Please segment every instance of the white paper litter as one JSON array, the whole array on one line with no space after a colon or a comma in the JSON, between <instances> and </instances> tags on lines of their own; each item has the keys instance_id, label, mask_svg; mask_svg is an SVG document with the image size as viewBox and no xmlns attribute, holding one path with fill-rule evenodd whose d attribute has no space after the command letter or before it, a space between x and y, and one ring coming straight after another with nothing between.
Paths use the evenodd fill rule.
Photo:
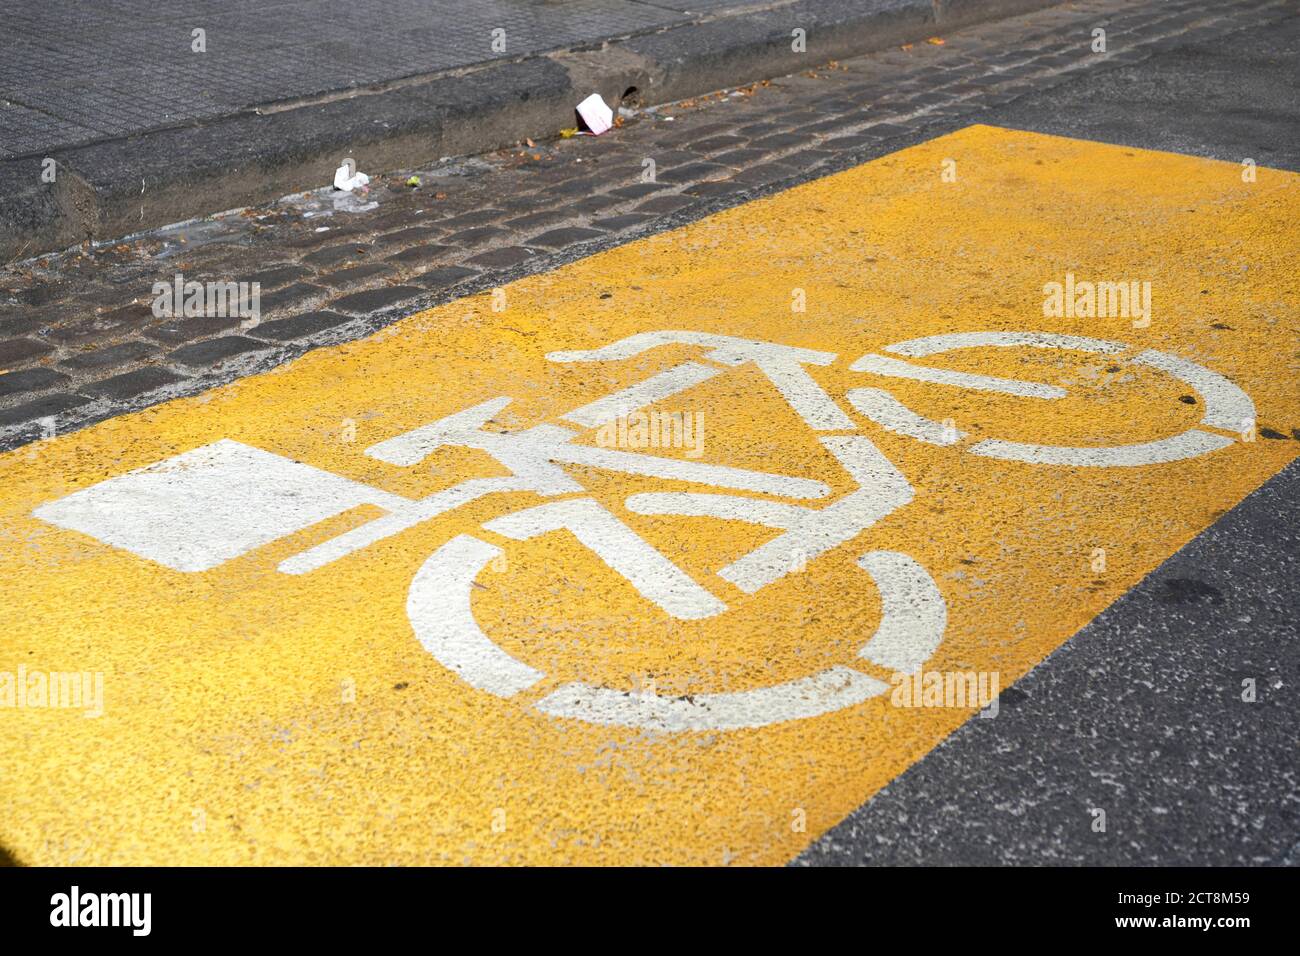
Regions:
<instances>
[{"instance_id":1,"label":"white paper litter","mask_svg":"<svg viewBox=\"0 0 1300 956\"><path fill-rule=\"evenodd\" d=\"M593 135L600 135L613 127L613 111L598 93L593 93L576 106L577 112Z\"/></svg>"},{"instance_id":2,"label":"white paper litter","mask_svg":"<svg viewBox=\"0 0 1300 956\"><path fill-rule=\"evenodd\" d=\"M336 171L333 186L339 190L351 190L368 185L370 180L367 174L359 172L353 174L348 165L344 163Z\"/></svg>"}]
</instances>

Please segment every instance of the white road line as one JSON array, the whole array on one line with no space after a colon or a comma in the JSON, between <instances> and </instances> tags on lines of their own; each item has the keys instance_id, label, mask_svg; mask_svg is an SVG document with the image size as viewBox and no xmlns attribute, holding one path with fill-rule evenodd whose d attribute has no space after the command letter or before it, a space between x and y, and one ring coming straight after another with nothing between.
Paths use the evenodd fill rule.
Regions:
<instances>
[{"instance_id":1,"label":"white road line","mask_svg":"<svg viewBox=\"0 0 1300 956\"><path fill-rule=\"evenodd\" d=\"M851 405L864 416L889 431L927 443L943 446L954 445L965 437L965 433L917 414L884 390L872 388L857 388L849 391L846 396Z\"/></svg>"},{"instance_id":2,"label":"white road line","mask_svg":"<svg viewBox=\"0 0 1300 956\"><path fill-rule=\"evenodd\" d=\"M279 572L295 575L307 573L409 528L489 494L533 489L529 481L512 476L468 480L419 500L408 502L390 513L352 529L282 561L278 566Z\"/></svg>"},{"instance_id":3,"label":"white road line","mask_svg":"<svg viewBox=\"0 0 1300 956\"><path fill-rule=\"evenodd\" d=\"M979 442L968 449L971 454L992 458L1038 464L1090 467L1134 467L1176 461L1213 452L1233 443L1231 439L1195 429L1190 429L1178 435L1152 442L1110 447L1072 447L1029 444L992 439Z\"/></svg>"},{"instance_id":4,"label":"white road line","mask_svg":"<svg viewBox=\"0 0 1300 956\"><path fill-rule=\"evenodd\" d=\"M724 466L634 453L585 445L564 443L549 447L548 453L552 461L581 465L643 476L715 485L734 489L794 498L820 498L830 494L830 486L816 480L745 470Z\"/></svg>"},{"instance_id":5,"label":"white road line","mask_svg":"<svg viewBox=\"0 0 1300 956\"><path fill-rule=\"evenodd\" d=\"M364 453L368 456L394 465L405 466L415 465L441 446L467 434L478 435L483 425L511 403L512 399L507 396L499 396L366 448Z\"/></svg>"},{"instance_id":6,"label":"white road line","mask_svg":"<svg viewBox=\"0 0 1300 956\"><path fill-rule=\"evenodd\" d=\"M810 509L795 505L731 495L689 492L637 493L627 498L624 505L633 513L645 515L667 515L691 517L708 517L723 520L734 520L783 529L794 527L810 513Z\"/></svg>"},{"instance_id":7,"label":"white road line","mask_svg":"<svg viewBox=\"0 0 1300 956\"><path fill-rule=\"evenodd\" d=\"M1121 343L1087 337L1041 332L1010 332L986 331L982 332L950 333L918 338L896 343L885 348L887 352L914 358L920 358L960 348L1022 346L1078 350L1106 354L1115 354L1125 351L1127 346Z\"/></svg>"},{"instance_id":8,"label":"white road line","mask_svg":"<svg viewBox=\"0 0 1300 956\"><path fill-rule=\"evenodd\" d=\"M911 501L914 493L910 483L868 439L862 436L830 436L821 438L822 444L836 456L860 487L819 510L808 510L799 523L720 570L718 575L747 593L752 593L788 574L797 563L811 560L849 540L874 523Z\"/></svg>"},{"instance_id":9,"label":"white road line","mask_svg":"<svg viewBox=\"0 0 1300 956\"><path fill-rule=\"evenodd\" d=\"M594 428L615 420L670 396L687 390L721 373L720 369L693 362L686 362L629 387L583 406L564 415L563 419L588 428Z\"/></svg>"},{"instance_id":10,"label":"white road line","mask_svg":"<svg viewBox=\"0 0 1300 956\"><path fill-rule=\"evenodd\" d=\"M470 447L485 451L538 494L553 495L586 490L564 471L559 464L573 464L644 476L718 485L727 488L797 498L819 498L831 493L828 485L814 480L572 443L576 433L562 426L543 424L518 432L487 432L478 429L507 405L510 399L495 399L404 433L367 448L365 454L394 464L413 465L443 445Z\"/></svg>"},{"instance_id":11,"label":"white road line","mask_svg":"<svg viewBox=\"0 0 1300 956\"><path fill-rule=\"evenodd\" d=\"M503 552L499 548L468 535L459 535L435 551L418 570L408 592L407 613L417 639L428 652L472 686L500 697L510 697L534 685L546 675L509 655L485 635L475 621L471 605L472 581L489 562Z\"/></svg>"},{"instance_id":12,"label":"white road line","mask_svg":"<svg viewBox=\"0 0 1300 956\"><path fill-rule=\"evenodd\" d=\"M1225 377L1197 363L1156 350L1145 350L1133 359L1134 363L1158 369L1182 381L1201 395L1204 406L1202 424L1227 430L1241 432L1253 427L1256 415L1254 403L1246 393Z\"/></svg>"},{"instance_id":13,"label":"white road line","mask_svg":"<svg viewBox=\"0 0 1300 956\"><path fill-rule=\"evenodd\" d=\"M874 354L867 354L849 366L852 371L865 372L926 382L1025 397L1052 399L1062 398L1068 394L1065 389L1053 385L987 376L915 365L904 361Z\"/></svg>"},{"instance_id":14,"label":"white road line","mask_svg":"<svg viewBox=\"0 0 1300 956\"><path fill-rule=\"evenodd\" d=\"M734 366L754 362L805 423L814 430L848 430L854 427L852 420L801 366L805 364L825 366L835 361L837 354L708 333L666 330L635 335L596 349L581 351L562 351L550 353L548 359L559 362L585 362L624 359L658 346L669 344L689 344L712 348L705 358L720 364ZM574 414L587 412L585 407L565 417L582 424L589 424L590 414L575 419ZM619 397L612 396L595 404L597 414L606 414L606 409L601 405Z\"/></svg>"},{"instance_id":15,"label":"white road line","mask_svg":"<svg viewBox=\"0 0 1300 956\"><path fill-rule=\"evenodd\" d=\"M594 362L626 359L658 346L676 344L697 345L718 350L706 357L721 364L737 365L761 355L780 357L803 364L830 365L838 356L834 353L777 344L717 334L685 330L661 330L636 334L598 348L586 350L564 350L548 353L547 359L556 362Z\"/></svg>"},{"instance_id":16,"label":"white road line","mask_svg":"<svg viewBox=\"0 0 1300 956\"><path fill-rule=\"evenodd\" d=\"M674 617L687 620L703 619L724 612L727 606L695 581L610 512L591 499L567 499L511 513L483 524L485 529L517 540L526 540L552 531L568 530L610 568L621 575L643 596Z\"/></svg>"},{"instance_id":17,"label":"white road line","mask_svg":"<svg viewBox=\"0 0 1300 956\"><path fill-rule=\"evenodd\" d=\"M812 430L850 430L855 427L854 422L830 397L799 363L782 359L777 360L762 358L755 361L759 368L793 409Z\"/></svg>"},{"instance_id":18,"label":"white road line","mask_svg":"<svg viewBox=\"0 0 1300 956\"><path fill-rule=\"evenodd\" d=\"M946 603L934 580L922 566L905 554L887 551L875 551L858 558L858 564L871 575L879 591L882 605L881 621L874 635L858 653L858 657L897 672L909 674L920 668L939 646L947 624Z\"/></svg>"}]
</instances>

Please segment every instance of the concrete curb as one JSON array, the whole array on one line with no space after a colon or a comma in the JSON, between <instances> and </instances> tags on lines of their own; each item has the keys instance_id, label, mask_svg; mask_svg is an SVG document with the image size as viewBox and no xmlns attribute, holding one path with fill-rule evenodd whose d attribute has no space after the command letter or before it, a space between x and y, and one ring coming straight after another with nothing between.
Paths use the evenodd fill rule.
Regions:
<instances>
[{"instance_id":1,"label":"concrete curb","mask_svg":"<svg viewBox=\"0 0 1300 956\"><path fill-rule=\"evenodd\" d=\"M599 49L565 51L412 81L308 105L243 112L212 121L52 152L59 173L55 183L42 183L42 158L26 157L0 162L0 260L8 262L66 248L87 240L101 241L211 213L267 201L329 182L341 158L352 155L368 173L425 165L439 157L490 151L529 137L544 138L573 123L573 106L593 90L615 105L629 95L650 106L791 73L815 65L926 38L940 31L1056 5L1060 0L801 0L793 4L733 13L645 35L608 41ZM806 53L792 52L793 29L805 30Z\"/></svg>"}]
</instances>

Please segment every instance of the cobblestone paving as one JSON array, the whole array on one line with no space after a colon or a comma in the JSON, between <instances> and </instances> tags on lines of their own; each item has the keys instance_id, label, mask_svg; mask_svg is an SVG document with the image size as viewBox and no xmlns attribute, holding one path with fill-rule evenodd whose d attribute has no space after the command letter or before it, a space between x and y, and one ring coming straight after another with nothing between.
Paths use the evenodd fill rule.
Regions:
<instances>
[{"instance_id":1,"label":"cobblestone paving","mask_svg":"<svg viewBox=\"0 0 1300 956\"><path fill-rule=\"evenodd\" d=\"M1217 37L1287 16L1292 8L1279 0L1132 2L1092 0L972 28L942 39L810 69L805 73L640 113L606 136L560 139L421 169L419 187L405 185L411 170L375 177L365 211L355 212L357 197L326 191L290 196L276 204L15 264L0 272L0 448L13 447L272 367L312 348L360 337L414 311L652 233L971 124L1016 99L1069 81L1079 71L1112 69L1187 42ZM154 282L171 282L178 272L187 280L260 282L261 321L245 329L237 317L156 318L151 309ZM1093 54L1091 30L1106 28L1109 52ZM647 159L654 160L654 181L646 181Z\"/></svg>"}]
</instances>

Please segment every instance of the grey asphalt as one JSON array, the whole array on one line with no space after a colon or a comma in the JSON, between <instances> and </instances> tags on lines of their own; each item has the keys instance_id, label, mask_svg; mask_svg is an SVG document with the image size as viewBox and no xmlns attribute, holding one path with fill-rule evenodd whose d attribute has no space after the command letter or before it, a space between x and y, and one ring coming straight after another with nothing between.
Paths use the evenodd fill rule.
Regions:
<instances>
[{"instance_id":1,"label":"grey asphalt","mask_svg":"<svg viewBox=\"0 0 1300 956\"><path fill-rule=\"evenodd\" d=\"M1191 35L1164 42L1166 49L1143 62L1085 74L1041 94L1024 98L990 117L990 122L1024 129L1238 162L1247 157L1261 165L1294 170L1300 169L1300 14L1274 25L1248 28L1223 38L1217 34L1198 40ZM1112 53L1123 53L1124 38L1121 32L1108 38Z\"/></svg>"},{"instance_id":2,"label":"grey asphalt","mask_svg":"<svg viewBox=\"0 0 1300 956\"><path fill-rule=\"evenodd\" d=\"M1297 757L1300 698L1296 691L1300 656L1300 465L1294 463L1177 554L1012 687L1003 690L996 718L972 720L808 849L796 862L811 865L1300 865L1300 762ZM1095 808L1106 811L1106 832L1092 831ZM1256 701L1243 702L1243 680L1255 680Z\"/></svg>"},{"instance_id":3,"label":"grey asphalt","mask_svg":"<svg viewBox=\"0 0 1300 956\"><path fill-rule=\"evenodd\" d=\"M1295 462L1205 531L1003 694L997 718L972 720L809 848L794 863L801 865L1300 865L1300 465ZM1086 74L987 117L996 125L1236 161L1249 156L1261 164L1300 170L1300 16L1279 25L1248 29L1215 41L1180 40L1142 63ZM1093 831L1096 809L1106 811L1106 832ZM1256 701L1242 700L1246 680L1254 681ZM1300 337L1292 324L1285 346L1294 350Z\"/></svg>"}]
</instances>

